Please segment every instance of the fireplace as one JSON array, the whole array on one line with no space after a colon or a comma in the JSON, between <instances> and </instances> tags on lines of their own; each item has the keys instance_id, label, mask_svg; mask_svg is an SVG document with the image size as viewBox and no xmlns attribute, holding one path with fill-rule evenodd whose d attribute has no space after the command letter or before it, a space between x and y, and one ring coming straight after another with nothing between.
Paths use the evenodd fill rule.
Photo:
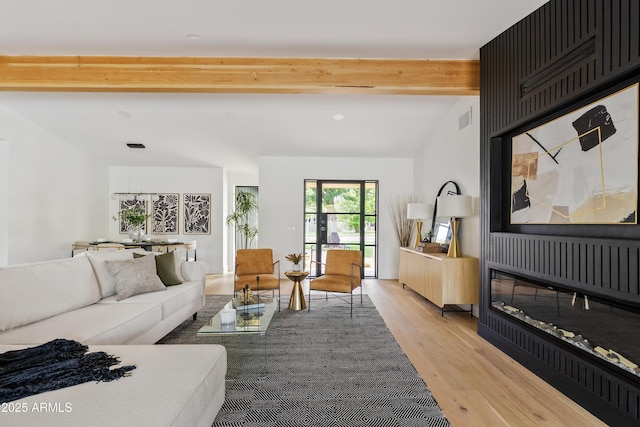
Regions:
<instances>
[{"instance_id":1,"label":"fireplace","mask_svg":"<svg viewBox=\"0 0 640 427\"><path fill-rule=\"evenodd\" d=\"M629 215L616 215L613 221L567 215L572 198L596 194L581 191L581 172L573 174L573 185L564 180L562 197L548 199L528 190L533 181L542 177L541 165L526 161L526 173L514 173L513 164L523 152L513 150L514 138L521 136L545 147L542 158L552 163L551 168L563 168L569 159L567 149L579 129L571 130L571 139L545 134L544 140L526 132L555 122L593 103L604 106L611 100L609 96L640 81L640 37L638 30L640 7L637 1L551 0L480 49L480 157L481 181L479 334L607 423L616 426L640 426L640 379L636 365L640 365L640 352L637 348L640 307L640 224L637 213L640 207L636 199L626 211L634 211ZM625 181L638 192L637 124L629 128L636 140L635 150L624 158L635 160L636 175ZM585 173L584 178L602 178L603 189L616 187L602 173L603 162ZM512 218L513 209L526 205L548 211L549 219L530 212ZM615 124L623 116L638 120L637 101L628 108L611 116ZM583 212L596 213L593 205L582 203ZM611 147L611 138L600 142L604 152ZM616 197L610 197L603 207L614 207ZM524 195L519 193L523 177L527 180ZM580 125L571 117L571 126Z\"/></svg>"},{"instance_id":2,"label":"fireplace","mask_svg":"<svg viewBox=\"0 0 640 427\"><path fill-rule=\"evenodd\" d=\"M640 328L640 310L630 306L602 299L597 296L526 278L494 270L491 274L491 309L552 340L571 351L576 351L595 362L629 377L640 384L640 343L637 339L637 332Z\"/></svg>"}]
</instances>

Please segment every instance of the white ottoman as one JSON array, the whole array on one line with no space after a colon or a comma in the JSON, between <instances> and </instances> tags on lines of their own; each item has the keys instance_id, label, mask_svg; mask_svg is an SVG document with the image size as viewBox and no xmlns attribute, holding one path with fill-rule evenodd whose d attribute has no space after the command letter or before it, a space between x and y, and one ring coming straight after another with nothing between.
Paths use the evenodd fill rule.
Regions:
<instances>
[{"instance_id":1,"label":"white ottoman","mask_svg":"<svg viewBox=\"0 0 640 427\"><path fill-rule=\"evenodd\" d=\"M29 397L0 405L0 425L27 427L31 426L126 427L150 426L155 427L200 427L211 426L225 399L225 377L227 368L226 349L218 345L108 345L89 347L89 351L102 351L120 358L121 365L136 365L130 376L106 383L86 383ZM0 345L0 353L27 347L15 345Z\"/></svg>"}]
</instances>

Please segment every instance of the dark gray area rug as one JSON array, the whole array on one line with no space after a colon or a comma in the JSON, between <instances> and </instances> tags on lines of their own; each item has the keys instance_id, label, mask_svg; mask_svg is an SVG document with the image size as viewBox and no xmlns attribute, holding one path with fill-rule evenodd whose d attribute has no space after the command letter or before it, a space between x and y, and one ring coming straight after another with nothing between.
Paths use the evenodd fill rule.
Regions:
<instances>
[{"instance_id":1,"label":"dark gray area rug","mask_svg":"<svg viewBox=\"0 0 640 427\"><path fill-rule=\"evenodd\" d=\"M214 423L214 427L248 426L450 426L429 390L397 343L373 304L365 294L363 305L355 304L353 318L349 317L349 305L335 298L326 300L319 294L314 296L310 312L287 310L288 296L283 296L282 311L275 314L265 336L229 336L207 341L224 345L228 353L228 367L225 402ZM207 296L207 306L199 312L197 321L187 320L158 343L163 344L196 343L196 331L229 300L231 296Z\"/></svg>"}]
</instances>

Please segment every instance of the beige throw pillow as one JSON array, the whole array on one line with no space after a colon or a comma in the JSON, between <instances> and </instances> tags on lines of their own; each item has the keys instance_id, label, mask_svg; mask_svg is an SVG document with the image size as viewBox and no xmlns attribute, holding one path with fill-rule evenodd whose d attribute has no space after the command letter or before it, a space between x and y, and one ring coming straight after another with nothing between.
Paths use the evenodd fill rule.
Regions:
<instances>
[{"instance_id":1,"label":"beige throw pillow","mask_svg":"<svg viewBox=\"0 0 640 427\"><path fill-rule=\"evenodd\" d=\"M167 290L166 288L156 273L156 265L154 257L150 256L144 256L144 257L121 261L104 261L108 270L113 276L115 281L116 299L118 301L139 294L150 292Z\"/></svg>"}]
</instances>

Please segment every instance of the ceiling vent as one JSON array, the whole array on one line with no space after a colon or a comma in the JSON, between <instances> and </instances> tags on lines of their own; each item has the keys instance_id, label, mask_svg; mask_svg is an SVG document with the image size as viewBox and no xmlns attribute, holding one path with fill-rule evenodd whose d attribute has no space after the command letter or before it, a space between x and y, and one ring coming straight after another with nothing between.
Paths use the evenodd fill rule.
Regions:
<instances>
[{"instance_id":1,"label":"ceiling vent","mask_svg":"<svg viewBox=\"0 0 640 427\"><path fill-rule=\"evenodd\" d=\"M459 130L461 130L471 125L471 106L466 112L459 116Z\"/></svg>"},{"instance_id":2,"label":"ceiling vent","mask_svg":"<svg viewBox=\"0 0 640 427\"><path fill-rule=\"evenodd\" d=\"M128 143L126 144L129 148L136 149L142 149L146 148L144 144L140 143Z\"/></svg>"}]
</instances>

